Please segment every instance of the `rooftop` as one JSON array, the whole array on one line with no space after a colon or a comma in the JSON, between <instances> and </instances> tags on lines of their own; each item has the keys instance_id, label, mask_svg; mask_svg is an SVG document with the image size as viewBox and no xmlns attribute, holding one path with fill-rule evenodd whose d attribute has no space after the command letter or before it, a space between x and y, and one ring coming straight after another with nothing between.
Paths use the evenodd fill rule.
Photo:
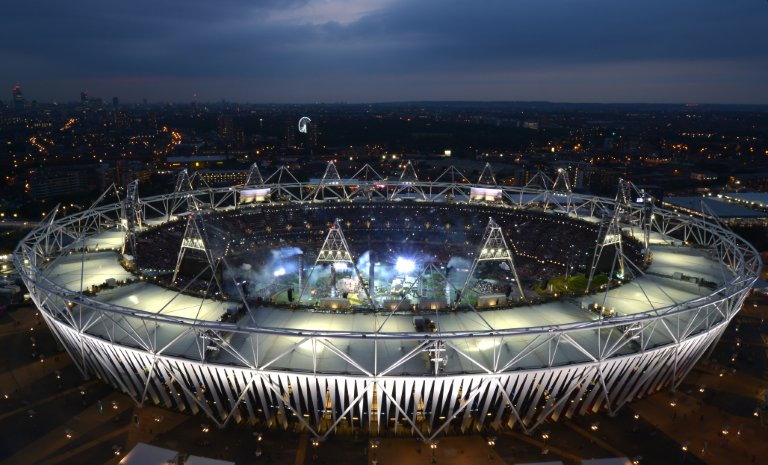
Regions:
<instances>
[{"instance_id":1,"label":"rooftop","mask_svg":"<svg viewBox=\"0 0 768 465\"><path fill-rule=\"evenodd\" d=\"M664 203L676 207L691 211L700 215L709 216L710 214L709 210L722 219L743 218L753 219L762 218L768 218L768 213L753 210L715 197L693 196L682 196L678 197L665 197ZM706 207L701 207L703 203Z\"/></svg>"}]
</instances>

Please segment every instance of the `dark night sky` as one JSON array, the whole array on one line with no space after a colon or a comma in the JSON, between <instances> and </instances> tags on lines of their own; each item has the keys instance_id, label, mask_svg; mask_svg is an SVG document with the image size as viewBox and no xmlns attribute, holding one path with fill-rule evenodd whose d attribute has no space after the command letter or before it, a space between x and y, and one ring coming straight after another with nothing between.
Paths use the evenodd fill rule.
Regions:
<instances>
[{"instance_id":1,"label":"dark night sky","mask_svg":"<svg viewBox=\"0 0 768 465\"><path fill-rule=\"evenodd\" d=\"M119 95L122 101L190 101L196 92L199 101L226 100L257 102L366 102L404 100L541 100L583 102L657 102L768 103L768 0L178 0L13 0L0 7L0 99L8 101L12 86L19 81L28 99L75 101L82 89L106 99Z\"/></svg>"}]
</instances>

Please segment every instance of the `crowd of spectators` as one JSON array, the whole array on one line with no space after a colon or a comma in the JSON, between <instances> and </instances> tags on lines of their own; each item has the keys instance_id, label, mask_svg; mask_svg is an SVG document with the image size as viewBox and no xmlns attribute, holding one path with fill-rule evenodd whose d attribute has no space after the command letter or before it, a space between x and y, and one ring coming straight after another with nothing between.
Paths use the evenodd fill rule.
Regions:
<instances>
[{"instance_id":1,"label":"crowd of spectators","mask_svg":"<svg viewBox=\"0 0 768 465\"><path fill-rule=\"evenodd\" d=\"M358 257L368 250L374 250L378 260L384 260L400 249L415 250L439 264L447 264L452 257L462 257L471 262L481 243L490 216L501 226L513 253L517 271L525 289L551 277L584 270L590 265L599 231L599 225L557 214L528 210L494 208L481 205L451 204L429 204L403 201L395 203L336 203L293 205L266 205L203 215L203 221L210 241L226 242L226 246L218 248L237 264L239 257L248 256L248 261L262 261L267 251L275 247L296 246L303 250L308 264L313 261L329 229L338 218L353 255ZM174 270L186 224L182 219L139 234L136 261L141 270ZM506 293L507 283L501 278L498 285L480 280L477 284L479 293ZM625 252L639 258L641 254L639 242L625 238Z\"/></svg>"}]
</instances>

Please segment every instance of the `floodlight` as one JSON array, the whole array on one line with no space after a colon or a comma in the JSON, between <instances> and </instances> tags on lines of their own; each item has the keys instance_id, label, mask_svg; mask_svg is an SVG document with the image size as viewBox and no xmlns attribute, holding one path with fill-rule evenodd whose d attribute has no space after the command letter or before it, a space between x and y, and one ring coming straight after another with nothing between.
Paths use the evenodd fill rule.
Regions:
<instances>
[{"instance_id":1,"label":"floodlight","mask_svg":"<svg viewBox=\"0 0 768 465\"><path fill-rule=\"evenodd\" d=\"M395 264L395 268L398 273L406 274L410 273L414 271L416 267L414 260L402 257L398 257Z\"/></svg>"}]
</instances>

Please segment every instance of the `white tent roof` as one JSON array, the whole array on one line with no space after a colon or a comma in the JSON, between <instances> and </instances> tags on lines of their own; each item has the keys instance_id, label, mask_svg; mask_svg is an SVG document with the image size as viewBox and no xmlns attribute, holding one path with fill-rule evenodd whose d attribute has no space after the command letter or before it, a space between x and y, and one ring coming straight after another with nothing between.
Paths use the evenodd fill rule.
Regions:
<instances>
[{"instance_id":1,"label":"white tent roof","mask_svg":"<svg viewBox=\"0 0 768 465\"><path fill-rule=\"evenodd\" d=\"M119 463L119 465L164 465L175 464L178 458L178 452L144 443L138 443Z\"/></svg>"}]
</instances>

